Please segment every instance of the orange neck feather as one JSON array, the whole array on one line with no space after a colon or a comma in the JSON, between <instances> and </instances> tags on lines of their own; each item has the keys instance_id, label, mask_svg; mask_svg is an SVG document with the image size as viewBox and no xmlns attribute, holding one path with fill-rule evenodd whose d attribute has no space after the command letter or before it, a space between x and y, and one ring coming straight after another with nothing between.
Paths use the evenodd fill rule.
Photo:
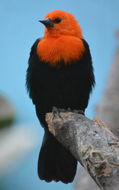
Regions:
<instances>
[{"instance_id":1,"label":"orange neck feather","mask_svg":"<svg viewBox=\"0 0 119 190\"><path fill-rule=\"evenodd\" d=\"M73 36L62 35L57 38L53 37L44 37L38 44L37 49L37 53L41 60L48 63L53 66L58 65L60 61L64 61L65 64L69 64L73 62L74 61L79 60L82 56L83 53L85 49L82 41L80 38Z\"/></svg>"}]
</instances>

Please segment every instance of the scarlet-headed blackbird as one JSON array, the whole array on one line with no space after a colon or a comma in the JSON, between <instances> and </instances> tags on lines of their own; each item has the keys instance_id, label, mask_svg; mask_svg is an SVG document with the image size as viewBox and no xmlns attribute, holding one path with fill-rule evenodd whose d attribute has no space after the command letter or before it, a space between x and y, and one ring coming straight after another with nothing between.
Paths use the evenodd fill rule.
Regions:
<instances>
[{"instance_id":1,"label":"scarlet-headed blackbird","mask_svg":"<svg viewBox=\"0 0 119 190\"><path fill-rule=\"evenodd\" d=\"M47 124L45 120L45 116L47 112L52 112L53 106L62 109L81 110L84 112L88 104L89 96L95 83L91 56L88 44L87 43L82 34L82 31L77 21L73 15L64 11L58 10L51 12L47 14L43 20L39 21L45 25L45 30L43 38L38 38L31 48L28 67L27 72L27 79L26 83L29 94L35 106L37 116L45 132L42 145L40 152L38 163L38 172L40 179L44 180L48 182L53 181L61 181L65 183L72 182L76 173L77 161L69 151L56 140L52 134L48 130Z\"/></svg>"}]
</instances>

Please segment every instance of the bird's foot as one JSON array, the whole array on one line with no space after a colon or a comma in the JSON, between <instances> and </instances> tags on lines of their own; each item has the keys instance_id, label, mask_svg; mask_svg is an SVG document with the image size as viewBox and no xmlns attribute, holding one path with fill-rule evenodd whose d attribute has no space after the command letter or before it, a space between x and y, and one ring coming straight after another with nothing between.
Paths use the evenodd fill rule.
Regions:
<instances>
[{"instance_id":1,"label":"bird's foot","mask_svg":"<svg viewBox=\"0 0 119 190\"><path fill-rule=\"evenodd\" d=\"M79 110L68 108L67 111L69 112L73 112L79 114L85 115L84 111L83 110Z\"/></svg>"},{"instance_id":2,"label":"bird's foot","mask_svg":"<svg viewBox=\"0 0 119 190\"><path fill-rule=\"evenodd\" d=\"M52 111L53 115L54 118L58 116L58 117L62 119L61 114L60 116L60 112L64 112L63 109L58 109L60 108L53 107Z\"/></svg>"},{"instance_id":3,"label":"bird's foot","mask_svg":"<svg viewBox=\"0 0 119 190\"><path fill-rule=\"evenodd\" d=\"M57 116L61 117L60 112L72 112L80 114L85 115L84 111L82 110L77 110L69 108L65 109L53 107L52 111L54 116L59 115Z\"/></svg>"}]
</instances>

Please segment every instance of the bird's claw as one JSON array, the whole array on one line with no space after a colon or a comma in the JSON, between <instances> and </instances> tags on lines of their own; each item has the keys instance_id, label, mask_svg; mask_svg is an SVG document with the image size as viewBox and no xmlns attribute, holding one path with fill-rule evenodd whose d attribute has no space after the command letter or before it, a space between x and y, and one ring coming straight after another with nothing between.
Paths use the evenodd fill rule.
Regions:
<instances>
[{"instance_id":1,"label":"bird's claw","mask_svg":"<svg viewBox=\"0 0 119 190\"><path fill-rule=\"evenodd\" d=\"M62 109L59 109L55 107L53 107L52 111L53 115L53 119L54 118L57 116L62 119L61 114L60 116L60 112L62 112Z\"/></svg>"}]
</instances>

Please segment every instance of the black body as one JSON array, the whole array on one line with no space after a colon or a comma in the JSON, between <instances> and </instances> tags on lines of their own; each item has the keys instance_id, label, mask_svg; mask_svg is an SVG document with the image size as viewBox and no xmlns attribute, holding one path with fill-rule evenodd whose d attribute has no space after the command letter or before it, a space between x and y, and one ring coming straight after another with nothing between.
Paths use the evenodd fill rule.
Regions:
<instances>
[{"instance_id":1,"label":"black body","mask_svg":"<svg viewBox=\"0 0 119 190\"><path fill-rule=\"evenodd\" d=\"M82 40L85 46L85 51L81 59L68 65L65 65L62 60L57 66L50 66L50 64L42 62L36 53L36 49L39 39L34 43L34 44L31 50L29 61L29 64L27 72L27 88L30 96L36 108L36 113L41 123L45 130L44 138L39 157L38 166L38 173L40 178L49 181L55 180L56 181L61 181L65 183L72 182L75 176L77 163L76 159L72 156L70 152L65 149L47 130L47 125L45 121L45 115L47 112L51 112L54 106L58 108L68 109L69 108L73 110L81 110L85 111L88 104L89 96L91 92L95 82L94 77L91 57L89 47L86 41Z\"/></svg>"}]
</instances>

